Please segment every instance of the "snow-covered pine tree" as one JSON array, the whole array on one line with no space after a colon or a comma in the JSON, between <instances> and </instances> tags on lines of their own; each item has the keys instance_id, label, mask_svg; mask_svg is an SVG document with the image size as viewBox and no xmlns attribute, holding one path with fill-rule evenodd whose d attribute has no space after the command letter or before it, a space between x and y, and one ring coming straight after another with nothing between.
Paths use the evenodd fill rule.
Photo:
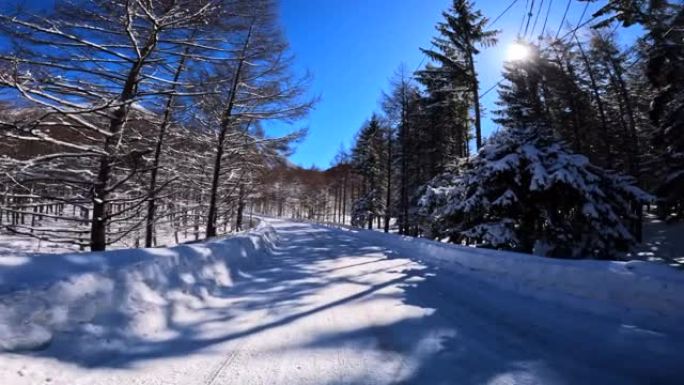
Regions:
<instances>
[{"instance_id":1,"label":"snow-covered pine tree","mask_svg":"<svg viewBox=\"0 0 684 385\"><path fill-rule=\"evenodd\" d=\"M636 219L634 208L650 199L650 196L635 186L633 178L602 169L590 163L585 156L572 153L553 131L544 117L541 100L540 73L532 62L507 67L506 76L509 82L500 92L503 108L500 112L504 126L476 155L459 168L458 172L437 177L428 186L420 201L423 212L433 223L431 230L433 237L447 237L453 242L472 242L485 246L559 257L614 258L618 251L625 251L635 240L629 229L630 222Z\"/></svg>"}]
</instances>

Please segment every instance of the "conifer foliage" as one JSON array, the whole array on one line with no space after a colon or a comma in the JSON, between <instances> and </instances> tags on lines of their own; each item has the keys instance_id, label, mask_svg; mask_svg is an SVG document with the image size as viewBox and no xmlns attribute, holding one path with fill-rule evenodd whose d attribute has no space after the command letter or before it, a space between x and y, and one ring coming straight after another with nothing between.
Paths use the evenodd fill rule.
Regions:
<instances>
[{"instance_id":1,"label":"conifer foliage","mask_svg":"<svg viewBox=\"0 0 684 385\"><path fill-rule=\"evenodd\" d=\"M626 27L636 24L641 25L647 32L644 38L646 63L643 73L651 85L652 97L650 105L649 117L654 127L653 134L649 139L654 147L655 156L659 161L653 172L657 174L657 182L656 192L660 199L661 213L681 219L684 214L684 46L684 5L679 1L660 0L656 1L622 0L610 0L594 16L608 16L597 27L603 26L615 20L619 21Z\"/></svg>"},{"instance_id":2,"label":"conifer foliage","mask_svg":"<svg viewBox=\"0 0 684 385\"><path fill-rule=\"evenodd\" d=\"M629 229L628 222L637 219L632 207L647 202L650 197L634 185L634 179L608 171L591 164L585 156L571 153L565 144L543 126L506 128L492 137L476 156L466 162L457 176L440 176L428 187L420 203L431 224L430 233L436 237L449 237L451 241L464 241L492 247L559 257L585 257L610 258L618 251L626 249L636 241Z\"/></svg>"},{"instance_id":3,"label":"conifer foliage","mask_svg":"<svg viewBox=\"0 0 684 385\"><path fill-rule=\"evenodd\" d=\"M384 211L384 191L382 182L386 176L384 167L387 154L384 147L384 132L378 117L374 115L359 133L356 144L352 151L352 161L354 169L363 179L363 187L362 194L354 204L352 211L352 224L358 226L367 224L368 228L372 228L374 219L379 218Z\"/></svg>"},{"instance_id":4,"label":"conifer foliage","mask_svg":"<svg viewBox=\"0 0 684 385\"><path fill-rule=\"evenodd\" d=\"M558 134L561 130L552 128L553 119L545 105L544 77L554 65L533 54L528 62L507 65L505 76L507 82L500 90L502 110L498 111L503 129L492 137L488 144L456 170L456 177L440 177L425 191L420 204L431 225L430 231L434 237L449 236L453 242L465 241L487 246L560 257L585 257L610 258L634 243L633 222L638 220L638 207L649 200L649 195L636 187L634 178L621 175L594 165L584 156L571 151Z\"/></svg>"},{"instance_id":5,"label":"conifer foliage","mask_svg":"<svg viewBox=\"0 0 684 385\"><path fill-rule=\"evenodd\" d=\"M485 29L488 21L479 10L475 9L472 1L466 0L454 0L451 8L443 13L444 21L436 25L439 36L433 39L433 49L422 49L424 53L437 62L439 66L428 66L422 75L426 84L434 84L436 80L441 92L451 94L464 94L463 97L449 98L452 102L459 101L466 111L472 107L474 111L476 146L479 150L482 144L481 125L481 116L479 100L479 84L475 64L475 56L480 53L477 45L490 46L495 44L498 31Z\"/></svg>"}]
</instances>

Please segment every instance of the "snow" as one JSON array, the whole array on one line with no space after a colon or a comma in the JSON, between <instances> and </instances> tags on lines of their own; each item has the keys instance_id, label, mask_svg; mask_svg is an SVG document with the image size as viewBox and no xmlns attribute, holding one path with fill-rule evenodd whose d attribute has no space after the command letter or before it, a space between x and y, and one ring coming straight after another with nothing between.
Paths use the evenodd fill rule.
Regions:
<instances>
[{"instance_id":1,"label":"snow","mask_svg":"<svg viewBox=\"0 0 684 385\"><path fill-rule=\"evenodd\" d=\"M603 314L618 314L631 322L645 322L652 326L670 329L684 323L684 274L668 266L641 261L560 260L519 253L469 247L438 242L412 237L399 237L382 233L346 228L356 235L375 244L384 246L408 255L419 257L423 261L448 269L460 274L475 274L479 279L509 291L514 291L524 295L549 300L582 310Z\"/></svg>"},{"instance_id":2,"label":"snow","mask_svg":"<svg viewBox=\"0 0 684 385\"><path fill-rule=\"evenodd\" d=\"M684 267L684 226L684 221L669 223L660 219L653 213L646 212L644 221L643 232L643 242L636 247L633 253L628 254L629 258L653 261L659 261L667 263L680 269Z\"/></svg>"},{"instance_id":3,"label":"snow","mask_svg":"<svg viewBox=\"0 0 684 385\"><path fill-rule=\"evenodd\" d=\"M117 384L288 384L606 384L679 383L684 343L682 294L684 279L679 271L649 262L566 261L463 247L348 228L338 228L266 218L255 230L209 242L155 249L116 250L110 252L17 257L0 267L0 340L6 352L0 354L0 384L112 385Z\"/></svg>"},{"instance_id":4,"label":"snow","mask_svg":"<svg viewBox=\"0 0 684 385\"><path fill-rule=\"evenodd\" d=\"M88 324L101 315L113 312L132 320L132 333L146 334L162 327L158 321L162 317L158 314L142 317L137 314L155 312L166 303L161 294L172 290L205 294L208 290L232 285L230 268L257 258L255 254L263 251L269 239L268 227L262 227L251 233L205 243L156 249L124 249L98 253L76 253L56 255L45 254L28 257L0 257L0 338L0 350L27 350L40 348L48 344L56 331L72 331L82 324Z\"/></svg>"}]
</instances>

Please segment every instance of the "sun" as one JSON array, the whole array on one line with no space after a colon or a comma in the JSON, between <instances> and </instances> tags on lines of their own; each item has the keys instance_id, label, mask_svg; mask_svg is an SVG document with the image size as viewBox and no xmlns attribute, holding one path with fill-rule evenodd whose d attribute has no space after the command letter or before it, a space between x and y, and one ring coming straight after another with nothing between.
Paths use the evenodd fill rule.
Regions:
<instances>
[{"instance_id":1,"label":"sun","mask_svg":"<svg viewBox=\"0 0 684 385\"><path fill-rule=\"evenodd\" d=\"M530 49L527 45L517 42L510 44L507 50L507 55L506 61L521 61L526 59L530 57Z\"/></svg>"}]
</instances>

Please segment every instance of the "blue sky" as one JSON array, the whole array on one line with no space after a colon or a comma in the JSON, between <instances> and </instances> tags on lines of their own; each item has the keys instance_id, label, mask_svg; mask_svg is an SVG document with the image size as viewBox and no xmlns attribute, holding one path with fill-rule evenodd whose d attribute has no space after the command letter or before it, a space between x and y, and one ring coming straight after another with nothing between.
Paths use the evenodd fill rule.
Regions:
<instances>
[{"instance_id":1,"label":"blue sky","mask_svg":"<svg viewBox=\"0 0 684 385\"><path fill-rule=\"evenodd\" d=\"M411 70L417 68L424 58L418 47L427 48L435 32L434 26L442 19L441 12L450 6L451 0L282 0L280 4L281 22L294 54L297 71L309 70L314 76L310 92L312 96L320 96L321 100L308 117L290 127L281 124L269 125L271 133L277 134L302 126L310 128L308 136L291 157L292 162L307 167L314 165L324 168L328 166L342 143L348 148L357 130L373 112L379 110L378 102L382 93L387 87L389 79L402 62ZM500 41L496 47L485 49L478 58L477 68L482 90L486 90L499 81L502 65L508 46L515 40L523 17L529 11L524 7L529 0L519 0L493 27L501 30ZM568 1L562 0L545 0L533 40L539 33L550 1L552 6L546 30L556 34ZM492 20L510 4L512 0L476 0L475 4ZM485 115L483 129L485 137L495 128L490 118L498 94L494 91L482 98ZM576 25L586 4L572 0L565 24ZM589 4L584 21L604 2ZM534 9L535 16L541 0L537 0Z\"/></svg>"}]
</instances>

